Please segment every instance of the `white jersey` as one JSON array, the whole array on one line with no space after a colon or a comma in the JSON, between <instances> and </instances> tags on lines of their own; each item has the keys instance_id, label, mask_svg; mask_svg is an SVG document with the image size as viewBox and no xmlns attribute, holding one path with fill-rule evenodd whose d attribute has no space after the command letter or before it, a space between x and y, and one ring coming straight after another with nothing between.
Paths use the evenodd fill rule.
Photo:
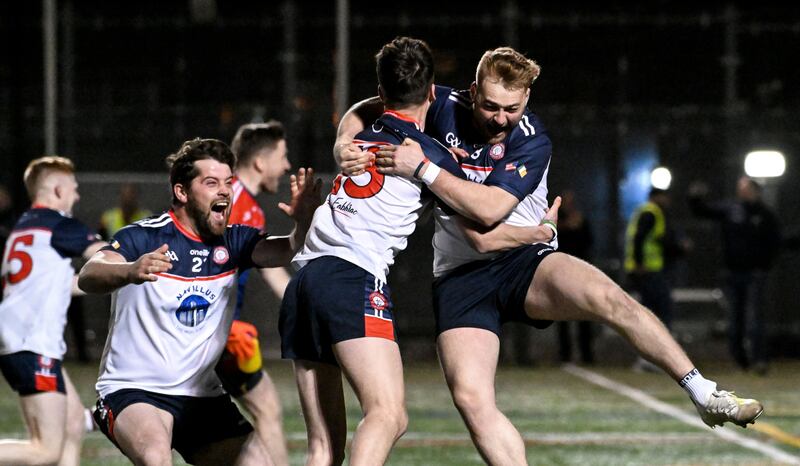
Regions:
<instances>
[{"instance_id":1,"label":"white jersey","mask_svg":"<svg viewBox=\"0 0 800 466\"><path fill-rule=\"evenodd\" d=\"M168 243L172 267L169 273L158 274L158 281L121 287L112 294L112 301L109 333L100 366L100 374L96 387L99 394L105 396L121 389L132 388L165 394L201 397L216 396L225 393L214 369L225 346L233 317L237 270L250 267L252 251L260 237L257 229L239 225L230 226L222 236L207 244L184 229L170 212L140 221L119 231L106 249L120 253L129 262Z\"/></svg>"},{"instance_id":2,"label":"white jersey","mask_svg":"<svg viewBox=\"0 0 800 466\"><path fill-rule=\"evenodd\" d=\"M421 183L394 176L384 176L373 168L356 177L338 176L331 191L326 200L316 211L303 247L292 262L300 268L315 258L326 256L335 256L359 266L385 283L395 256L407 246L407 238L414 230L421 211L428 203L429 196L421 197ZM454 171L458 170L447 149L420 132L416 123L394 112L387 112L368 129L359 134L354 142L366 150L374 150L384 144L400 144L406 136L419 142L428 157L444 167Z\"/></svg>"},{"instance_id":3,"label":"white jersey","mask_svg":"<svg viewBox=\"0 0 800 466\"><path fill-rule=\"evenodd\" d=\"M70 303L74 270L71 264L71 257L80 257L88 247L100 238L79 222L55 210L35 207L26 212L16 224L6 243L2 265L3 300L0 304L0 354L9 354L24 351L29 351L55 359L62 359L66 349L63 337L67 311Z\"/></svg>"}]
</instances>

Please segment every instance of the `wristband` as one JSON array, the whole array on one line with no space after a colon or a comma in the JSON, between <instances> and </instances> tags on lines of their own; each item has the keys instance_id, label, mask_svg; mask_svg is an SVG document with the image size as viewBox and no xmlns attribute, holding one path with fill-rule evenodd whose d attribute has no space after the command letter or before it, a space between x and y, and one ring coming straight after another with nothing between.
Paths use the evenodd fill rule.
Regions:
<instances>
[{"instance_id":1,"label":"wristband","mask_svg":"<svg viewBox=\"0 0 800 466\"><path fill-rule=\"evenodd\" d=\"M441 171L440 167L432 162L430 162L426 170L422 176L421 175L421 180L428 186L432 184L438 176Z\"/></svg>"},{"instance_id":2,"label":"wristband","mask_svg":"<svg viewBox=\"0 0 800 466\"><path fill-rule=\"evenodd\" d=\"M415 170L413 174L413 178L419 180L420 180L419 173L424 165L428 162L429 162L429 158L425 157L423 159L418 165Z\"/></svg>"},{"instance_id":3,"label":"wristband","mask_svg":"<svg viewBox=\"0 0 800 466\"><path fill-rule=\"evenodd\" d=\"M555 222L554 222L550 220L543 220L541 224L541 225L549 227L552 230L553 234L552 238L548 241L548 243L552 242L556 239L557 235L557 228Z\"/></svg>"}]
</instances>

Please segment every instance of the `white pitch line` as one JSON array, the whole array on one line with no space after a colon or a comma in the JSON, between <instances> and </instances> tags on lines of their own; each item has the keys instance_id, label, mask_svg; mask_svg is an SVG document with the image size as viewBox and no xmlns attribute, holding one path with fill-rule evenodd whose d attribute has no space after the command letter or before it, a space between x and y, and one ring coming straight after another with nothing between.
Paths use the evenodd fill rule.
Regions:
<instances>
[{"instance_id":1,"label":"white pitch line","mask_svg":"<svg viewBox=\"0 0 800 466\"><path fill-rule=\"evenodd\" d=\"M658 400L640 390L609 379L597 373L576 366L572 364L568 364L562 367L565 372L607 389L625 396L652 410L670 416L691 426L705 430L709 428L694 415L689 414L673 406ZM718 427L710 432L727 441L743 447L760 452L775 460L794 465L800 465L800 457L792 455L770 445L735 432L725 427Z\"/></svg>"}]
</instances>

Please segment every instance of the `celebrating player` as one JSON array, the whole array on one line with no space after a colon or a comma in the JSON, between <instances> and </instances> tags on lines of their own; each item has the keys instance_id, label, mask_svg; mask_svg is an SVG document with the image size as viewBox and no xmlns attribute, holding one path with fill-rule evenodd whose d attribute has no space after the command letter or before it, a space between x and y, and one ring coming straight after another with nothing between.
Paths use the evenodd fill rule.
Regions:
<instances>
[{"instance_id":1,"label":"celebrating player","mask_svg":"<svg viewBox=\"0 0 800 466\"><path fill-rule=\"evenodd\" d=\"M24 172L24 182L33 205L17 222L6 244L2 265L3 300L0 304L0 368L13 389L19 393L22 410L31 438L23 441L9 440L0 441L0 465L50 464L79 465L81 441L85 426L84 408L61 362L66 349L63 336L71 294L76 292L71 257L88 258L105 244L83 224L71 217L72 208L79 199L73 164L69 159L57 156L48 156L31 161Z\"/></svg>"},{"instance_id":2,"label":"celebrating player","mask_svg":"<svg viewBox=\"0 0 800 466\"><path fill-rule=\"evenodd\" d=\"M226 391L239 399L243 406L253 415L256 431L276 465L288 465L288 456L282 428L281 405L275 386L263 369L257 329L252 324L239 320L244 298L244 293L250 270L239 272L236 305L233 322L224 353L216 369ZM263 231L267 230L265 216L255 198L262 190L273 194L277 192L280 178L291 168L288 158L284 126L276 120L265 123L254 123L241 126L234 137L231 148L236 157L237 162L233 184L233 199L229 223L247 225ZM273 292L281 299L290 277L284 267L260 268L260 273Z\"/></svg>"},{"instance_id":3,"label":"celebrating player","mask_svg":"<svg viewBox=\"0 0 800 466\"><path fill-rule=\"evenodd\" d=\"M467 92L437 86L436 101L427 112L426 131L464 157L461 167L474 183L452 176L424 158L423 150L410 141L378 152L378 172L411 178L420 174L431 179L430 190L470 222L441 210L435 215L438 224L434 238L434 310L436 315L439 357L453 398L483 458L490 464L525 464L524 444L519 433L495 405L494 379L499 353L499 334L502 321L522 321L538 327L547 326L553 320L597 320L606 323L625 336L641 355L661 367L687 391L704 422L710 426L731 422L744 427L764 411L759 401L739 398L703 377L659 320L595 267L574 257L556 252L550 244L533 244L502 253L487 254L485 233L498 225L539 225L546 211L547 178L552 144L537 117L527 109L531 83L539 76L540 67L511 48L503 47L484 53L477 68L476 79ZM361 102L343 118L335 151L346 173L359 173L371 164L372 155L347 142L362 125L359 115L370 102ZM426 175L428 167L433 168L436 176ZM558 232L553 222L553 241Z\"/></svg>"},{"instance_id":4,"label":"celebrating player","mask_svg":"<svg viewBox=\"0 0 800 466\"><path fill-rule=\"evenodd\" d=\"M160 216L149 218L122 229L105 248L95 255L81 270L79 284L86 292L99 293L113 292L110 329L96 387L100 397L95 417L102 431L136 464L170 464L173 447L191 464L273 464L257 436L224 391L214 369L226 343L233 315L232 299L237 269L285 266L301 244L319 198L320 183L314 179L313 171L301 169L291 177L292 203L278 206L296 221L295 231L287 237L263 237L256 228L238 225L228 226L232 192L232 170L236 158L225 143L211 139L197 139L185 142L170 159L170 181L173 193L172 210Z\"/></svg>"}]
</instances>

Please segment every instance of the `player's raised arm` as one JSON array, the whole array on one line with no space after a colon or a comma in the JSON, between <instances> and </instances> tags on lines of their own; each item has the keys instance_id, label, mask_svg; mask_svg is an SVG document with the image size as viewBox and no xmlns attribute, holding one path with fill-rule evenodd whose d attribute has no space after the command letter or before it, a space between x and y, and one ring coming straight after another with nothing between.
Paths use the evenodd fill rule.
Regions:
<instances>
[{"instance_id":1,"label":"player's raised arm","mask_svg":"<svg viewBox=\"0 0 800 466\"><path fill-rule=\"evenodd\" d=\"M507 216L520 200L509 192L497 186L487 186L458 178L428 161L419 144L407 138L401 146L384 146L378 149L376 163L380 173L395 175L410 179L421 180L427 184L432 192L460 214L486 227L493 226Z\"/></svg>"},{"instance_id":2,"label":"player's raised arm","mask_svg":"<svg viewBox=\"0 0 800 466\"><path fill-rule=\"evenodd\" d=\"M303 244L315 211L320 204L321 180L314 176L314 170L301 168L296 175L292 175L290 179L291 199L289 203L279 203L278 207L290 217L295 220L295 229L289 236L269 237L257 244L253 251L252 256L253 263L259 268L284 266L289 265L294 255Z\"/></svg>"},{"instance_id":3,"label":"player's raised arm","mask_svg":"<svg viewBox=\"0 0 800 466\"><path fill-rule=\"evenodd\" d=\"M86 293L95 294L102 294L111 292L129 284L139 284L149 281L156 281L158 273L165 272L173 268L170 259L166 253L169 247L165 244L153 251L143 255L133 262L127 262L122 254L109 250L102 250L95 254L81 269L78 280L78 287Z\"/></svg>"},{"instance_id":4,"label":"player's raised arm","mask_svg":"<svg viewBox=\"0 0 800 466\"><path fill-rule=\"evenodd\" d=\"M346 176L356 176L363 173L373 160L373 155L366 151L362 151L357 145L353 144L354 137L365 128L366 124L377 119L385 107L378 97L373 97L361 101L353 105L343 116L337 129L337 138L334 145L333 153L337 164Z\"/></svg>"}]
</instances>

